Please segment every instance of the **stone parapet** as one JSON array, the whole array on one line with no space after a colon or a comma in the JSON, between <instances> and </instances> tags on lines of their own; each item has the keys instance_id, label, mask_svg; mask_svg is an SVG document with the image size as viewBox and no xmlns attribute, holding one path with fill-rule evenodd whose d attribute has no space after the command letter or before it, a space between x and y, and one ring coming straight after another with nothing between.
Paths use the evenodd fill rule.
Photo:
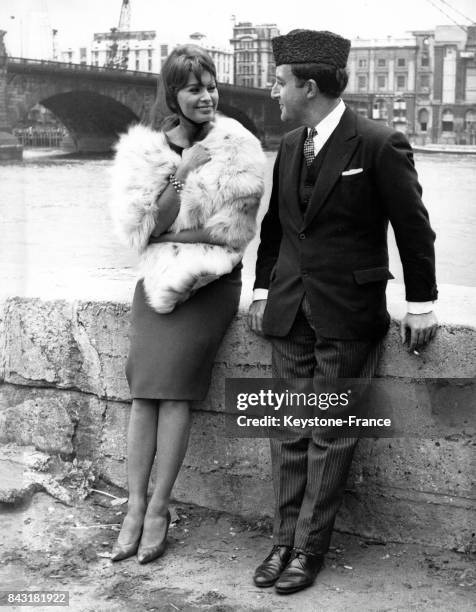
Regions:
<instances>
[{"instance_id":1,"label":"stone parapet","mask_svg":"<svg viewBox=\"0 0 476 612\"><path fill-rule=\"evenodd\" d=\"M9 298L0 304L0 433L0 441L33 446L38 450L67 459L91 460L97 474L119 486L126 487L126 434L129 406L129 392L124 375L127 341L129 304L86 301L46 301L30 298ZM454 424L450 418L435 420L431 412L423 409L413 419L415 430L412 437L365 439L359 443L344 502L336 523L339 529L368 537L407 542L414 541L463 550L470 549L476 510L474 495L474 465L472 459L475 437L474 423ZM249 332L244 315L240 313L231 327L217 356L212 386L206 401L194 404L194 423L189 450L174 491L177 499L252 517L271 516L273 501L268 445L265 440L226 437L223 422L225 378L265 378L270 376L270 349L267 341ZM472 326L441 326L437 340L419 355L409 354L400 343L398 325L394 322L386 339L378 376L389 381L389 389L399 378L475 378L476 332Z\"/></svg>"}]
</instances>

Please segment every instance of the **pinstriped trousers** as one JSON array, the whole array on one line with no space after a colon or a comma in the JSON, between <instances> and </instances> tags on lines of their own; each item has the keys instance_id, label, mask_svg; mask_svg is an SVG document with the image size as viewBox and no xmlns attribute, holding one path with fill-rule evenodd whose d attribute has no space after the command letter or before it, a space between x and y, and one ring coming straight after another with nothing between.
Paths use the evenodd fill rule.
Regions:
<instances>
[{"instance_id":1,"label":"pinstriped trousers","mask_svg":"<svg viewBox=\"0 0 476 612\"><path fill-rule=\"evenodd\" d=\"M344 438L326 439L318 436L318 431L315 427L311 437L297 434L289 438L270 438L275 505L273 539L275 544L290 546L308 553L325 554L328 549L336 515L343 497L346 482L353 455L357 442L357 438ZM274 378L369 378L375 374L381 351L382 341L346 341L321 338L313 328L308 300L305 296L290 333L284 338L272 337L272 370Z\"/></svg>"}]
</instances>

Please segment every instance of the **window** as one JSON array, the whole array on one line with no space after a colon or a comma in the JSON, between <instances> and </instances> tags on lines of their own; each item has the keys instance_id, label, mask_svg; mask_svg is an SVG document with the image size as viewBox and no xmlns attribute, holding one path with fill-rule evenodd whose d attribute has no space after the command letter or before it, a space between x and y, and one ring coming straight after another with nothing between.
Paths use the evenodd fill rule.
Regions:
<instances>
[{"instance_id":1,"label":"window","mask_svg":"<svg viewBox=\"0 0 476 612\"><path fill-rule=\"evenodd\" d=\"M419 110L418 117L418 121L420 126L420 130L425 133L428 129L428 123L429 115L428 110L424 108Z\"/></svg>"},{"instance_id":2,"label":"window","mask_svg":"<svg viewBox=\"0 0 476 612\"><path fill-rule=\"evenodd\" d=\"M406 62L405 58L398 58L397 61L397 66L400 67L405 67L406 63Z\"/></svg>"},{"instance_id":3,"label":"window","mask_svg":"<svg viewBox=\"0 0 476 612\"><path fill-rule=\"evenodd\" d=\"M452 111L451 111L447 109L443 112L442 119L442 131L451 132L453 131L454 123L453 124L454 118Z\"/></svg>"},{"instance_id":4,"label":"window","mask_svg":"<svg viewBox=\"0 0 476 612\"><path fill-rule=\"evenodd\" d=\"M427 54L423 55L422 54L421 61L421 66L425 67L429 66L430 62L429 61L429 55Z\"/></svg>"},{"instance_id":5,"label":"window","mask_svg":"<svg viewBox=\"0 0 476 612\"><path fill-rule=\"evenodd\" d=\"M363 58L360 58L358 61L358 67L361 68L366 68L367 66L367 59Z\"/></svg>"},{"instance_id":6,"label":"window","mask_svg":"<svg viewBox=\"0 0 476 612\"><path fill-rule=\"evenodd\" d=\"M367 77L365 76L358 76L358 89L361 90L365 90L367 87Z\"/></svg>"},{"instance_id":7,"label":"window","mask_svg":"<svg viewBox=\"0 0 476 612\"><path fill-rule=\"evenodd\" d=\"M397 75L397 89L400 90L404 90L406 86L406 76L404 75Z\"/></svg>"},{"instance_id":8,"label":"window","mask_svg":"<svg viewBox=\"0 0 476 612\"><path fill-rule=\"evenodd\" d=\"M466 112L465 117L465 129L472 131L476 131L476 111L475 111L471 109Z\"/></svg>"},{"instance_id":9,"label":"window","mask_svg":"<svg viewBox=\"0 0 476 612\"><path fill-rule=\"evenodd\" d=\"M367 103L363 102L359 102L358 104L357 111L358 114L364 117L368 117L368 108Z\"/></svg>"},{"instance_id":10,"label":"window","mask_svg":"<svg viewBox=\"0 0 476 612\"><path fill-rule=\"evenodd\" d=\"M385 67L386 65L386 59L384 58L379 58L377 64L378 67Z\"/></svg>"},{"instance_id":11,"label":"window","mask_svg":"<svg viewBox=\"0 0 476 612\"><path fill-rule=\"evenodd\" d=\"M168 45L166 44L164 44L160 46L160 53L162 57L164 57L168 55Z\"/></svg>"},{"instance_id":12,"label":"window","mask_svg":"<svg viewBox=\"0 0 476 612\"><path fill-rule=\"evenodd\" d=\"M372 114L372 118L375 119L386 120L388 117L388 111L386 105L385 100L379 99L373 105Z\"/></svg>"},{"instance_id":13,"label":"window","mask_svg":"<svg viewBox=\"0 0 476 612\"><path fill-rule=\"evenodd\" d=\"M394 100L393 107L393 124L399 123L399 124L407 122L406 113L406 103L403 98L399 98Z\"/></svg>"},{"instance_id":14,"label":"window","mask_svg":"<svg viewBox=\"0 0 476 612\"><path fill-rule=\"evenodd\" d=\"M151 72L152 70L152 59L149 58L148 61L148 71Z\"/></svg>"},{"instance_id":15,"label":"window","mask_svg":"<svg viewBox=\"0 0 476 612\"><path fill-rule=\"evenodd\" d=\"M430 75L428 74L423 74L419 76L420 82L420 87L426 89L430 87Z\"/></svg>"},{"instance_id":16,"label":"window","mask_svg":"<svg viewBox=\"0 0 476 612\"><path fill-rule=\"evenodd\" d=\"M136 58L135 63L135 70L139 70L140 66L140 63L138 58Z\"/></svg>"},{"instance_id":17,"label":"window","mask_svg":"<svg viewBox=\"0 0 476 612\"><path fill-rule=\"evenodd\" d=\"M476 101L476 65L472 65L468 63L466 70L466 77L465 96L466 102L475 103Z\"/></svg>"},{"instance_id":18,"label":"window","mask_svg":"<svg viewBox=\"0 0 476 612\"><path fill-rule=\"evenodd\" d=\"M377 88L381 90L386 88L386 75L379 75L377 78Z\"/></svg>"}]
</instances>

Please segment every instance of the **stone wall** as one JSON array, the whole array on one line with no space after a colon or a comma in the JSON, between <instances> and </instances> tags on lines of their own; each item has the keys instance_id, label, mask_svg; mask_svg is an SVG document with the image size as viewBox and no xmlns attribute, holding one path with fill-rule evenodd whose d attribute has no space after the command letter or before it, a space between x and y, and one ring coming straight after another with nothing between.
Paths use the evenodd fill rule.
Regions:
<instances>
[{"instance_id":1,"label":"stone wall","mask_svg":"<svg viewBox=\"0 0 476 612\"><path fill-rule=\"evenodd\" d=\"M77 301L45 301L29 298L10 298L0 304L0 431L0 441L33 446L42 451L65 459L92 460L96 474L123 488L126 484L126 433L129 405L129 392L123 372L126 353L129 306L121 303ZM451 419L435 421L430 410L414 416L415 430L413 437L365 439L359 443L343 506L338 516L337 529L374 538L401 541L416 541L459 550L470 549L475 524L474 465L471 461L475 438L475 422L453 423ZM224 382L226 377L268 377L270 373L270 350L267 342L248 331L244 315L240 314L230 329L217 358L212 387L206 401L195 404L193 429L189 450L174 491L176 499L251 517L271 516L273 500L268 443L263 439L230 438L225 436L222 415L224 407ZM436 341L417 357L401 347L397 324L393 322L377 374L391 382L401 377L454 378L474 378L476 358L476 331L470 326L443 326Z\"/></svg>"}]
</instances>

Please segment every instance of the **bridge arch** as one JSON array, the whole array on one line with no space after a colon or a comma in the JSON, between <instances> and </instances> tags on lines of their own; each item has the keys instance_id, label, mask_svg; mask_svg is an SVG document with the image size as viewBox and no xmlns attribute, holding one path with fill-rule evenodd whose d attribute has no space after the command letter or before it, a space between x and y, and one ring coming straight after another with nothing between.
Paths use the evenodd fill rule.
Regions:
<instances>
[{"instance_id":1,"label":"bridge arch","mask_svg":"<svg viewBox=\"0 0 476 612\"><path fill-rule=\"evenodd\" d=\"M84 151L84 145L88 144L87 149L100 151L109 149L120 133L124 132L131 123L140 121L137 115L127 106L110 97L90 91L73 90L68 92L55 94L38 102L55 114L68 130L77 148Z\"/></svg>"},{"instance_id":2,"label":"bridge arch","mask_svg":"<svg viewBox=\"0 0 476 612\"><path fill-rule=\"evenodd\" d=\"M7 123L11 130L27 114L29 109L39 103L53 112L69 130L75 140L77 151L108 151L117 135L126 130L128 125L135 122L148 122L152 117L160 87L157 82L157 75L125 71L115 71L96 67L12 58L8 58L3 72L0 76L0 89L5 88ZM280 120L277 105L269 98L269 92L219 83L220 97L219 110L224 114L237 120L264 142L279 139L283 130Z\"/></svg>"},{"instance_id":3,"label":"bridge arch","mask_svg":"<svg viewBox=\"0 0 476 612\"><path fill-rule=\"evenodd\" d=\"M259 131L256 125L249 116L242 111L237 108L225 103L222 103L220 100L218 107L218 111L227 116L231 118L235 119L243 125L247 129L256 136L258 137L260 136Z\"/></svg>"}]
</instances>

